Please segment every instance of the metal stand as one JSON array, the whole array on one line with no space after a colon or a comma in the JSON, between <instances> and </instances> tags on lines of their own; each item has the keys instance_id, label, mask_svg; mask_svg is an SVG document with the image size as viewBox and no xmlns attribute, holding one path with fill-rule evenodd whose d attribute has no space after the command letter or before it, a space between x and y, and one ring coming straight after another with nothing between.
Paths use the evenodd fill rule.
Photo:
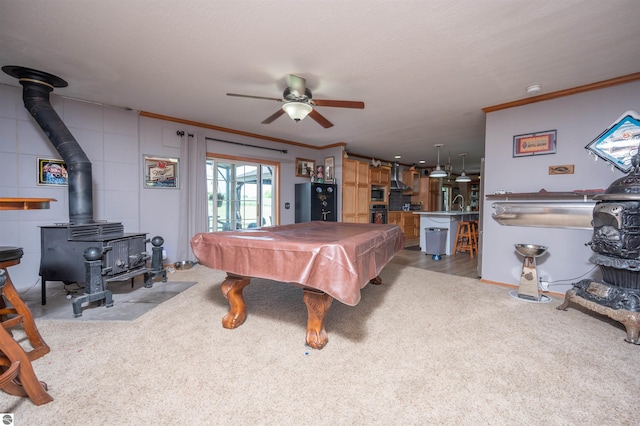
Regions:
<instances>
[{"instance_id":1,"label":"metal stand","mask_svg":"<svg viewBox=\"0 0 640 426\"><path fill-rule=\"evenodd\" d=\"M524 259L518 291L518 297L530 300L539 300L540 298L538 283L537 271L535 258L526 256Z\"/></svg>"},{"instance_id":2,"label":"metal stand","mask_svg":"<svg viewBox=\"0 0 640 426\"><path fill-rule=\"evenodd\" d=\"M107 290L102 276L102 259L103 253L101 249L97 247L90 247L84 251L86 274L86 282L87 290L84 295L77 298L72 302L73 312L74 317L78 317L82 316L82 311L81 307L84 302L103 301L101 304L111 308L113 305L112 291Z\"/></svg>"},{"instance_id":3,"label":"metal stand","mask_svg":"<svg viewBox=\"0 0 640 426\"><path fill-rule=\"evenodd\" d=\"M536 262L535 258L541 256L546 253L547 247L530 244L516 244L515 247L517 252L524 257L523 264L518 291L517 296L519 298L537 302L542 300L538 285L538 280Z\"/></svg>"},{"instance_id":4,"label":"metal stand","mask_svg":"<svg viewBox=\"0 0 640 426\"><path fill-rule=\"evenodd\" d=\"M163 247L164 239L159 236L155 236L151 241L153 246L152 251L152 256L151 271L144 273L145 281L145 288L151 288L153 284L153 278L160 276L162 277L162 282L166 282L167 280L166 270L163 269L162 258Z\"/></svg>"},{"instance_id":5,"label":"metal stand","mask_svg":"<svg viewBox=\"0 0 640 426\"><path fill-rule=\"evenodd\" d=\"M103 249L96 247L89 247L84 251L86 274L86 281L85 294L75 299L72 303L74 317L78 317L82 316L82 304L86 302L102 301L101 305L108 307L113 306L113 301L112 292L106 288L109 282L123 281L130 278L133 285L134 277L144 274L145 289L153 287L153 279L158 276L162 276L162 282L167 282L167 276L162 264L162 256L164 239L158 235L151 240L153 246L151 260L151 268L143 267L138 267L113 276L103 276L107 268L103 269ZM149 260L149 252L139 253L132 261L130 258L130 265L138 265L140 260Z\"/></svg>"}]
</instances>

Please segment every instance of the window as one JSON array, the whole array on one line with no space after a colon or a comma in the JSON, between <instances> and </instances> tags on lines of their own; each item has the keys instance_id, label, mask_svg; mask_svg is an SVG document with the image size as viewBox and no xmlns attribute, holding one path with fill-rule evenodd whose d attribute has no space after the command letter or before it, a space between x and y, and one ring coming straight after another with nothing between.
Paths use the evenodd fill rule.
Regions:
<instances>
[{"instance_id":1,"label":"window","mask_svg":"<svg viewBox=\"0 0 640 426\"><path fill-rule=\"evenodd\" d=\"M273 184L278 175L278 165L232 159L209 157L207 161L207 177L209 232L251 228L255 228L277 224L277 210L276 189Z\"/></svg>"}]
</instances>

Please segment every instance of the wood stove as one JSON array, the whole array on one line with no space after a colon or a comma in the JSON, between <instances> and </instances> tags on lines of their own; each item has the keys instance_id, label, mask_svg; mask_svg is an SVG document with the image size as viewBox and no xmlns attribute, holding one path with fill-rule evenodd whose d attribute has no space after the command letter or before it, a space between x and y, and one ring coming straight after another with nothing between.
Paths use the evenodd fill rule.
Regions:
<instances>
[{"instance_id":1,"label":"wood stove","mask_svg":"<svg viewBox=\"0 0 640 426\"><path fill-rule=\"evenodd\" d=\"M566 294L564 303L557 308L564 310L573 302L593 311L607 316L623 324L627 332L626 342L640 344L640 153L636 153L632 160L632 169L628 175L613 182L605 193L594 197L598 202L593 209L593 236L589 244L594 253L589 260L599 266L603 277L602 281L586 279L574 284Z\"/></svg>"},{"instance_id":2,"label":"wood stove","mask_svg":"<svg viewBox=\"0 0 640 426\"><path fill-rule=\"evenodd\" d=\"M124 233L123 224L116 222L95 222L93 218L92 183L92 164L78 143L50 104L49 95L55 87L67 87L67 81L48 73L19 66L3 66L3 71L18 79L23 88L23 99L25 107L40 126L67 165L68 175L69 223L41 227L41 260L40 269L42 297L42 305L46 304L46 281L57 281L85 283L85 294L73 300L74 317L81 316L81 305L85 302L99 301L108 307L113 305L111 292L106 289L107 282L122 281L144 274L146 287L151 287L153 278L159 276L166 282L166 272L162 266L162 237L154 237L151 241L153 245L152 254L146 251L146 233ZM146 266L151 259L151 268Z\"/></svg>"}]
</instances>

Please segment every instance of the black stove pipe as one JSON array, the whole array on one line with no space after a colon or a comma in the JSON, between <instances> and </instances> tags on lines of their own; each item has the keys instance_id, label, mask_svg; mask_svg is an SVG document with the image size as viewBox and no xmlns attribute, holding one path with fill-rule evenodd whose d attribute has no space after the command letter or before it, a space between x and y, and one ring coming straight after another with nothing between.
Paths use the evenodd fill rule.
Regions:
<instances>
[{"instance_id":1,"label":"black stove pipe","mask_svg":"<svg viewBox=\"0 0 640 426\"><path fill-rule=\"evenodd\" d=\"M3 66L2 71L18 79L23 88L23 99L25 107L37 122L58 152L66 164L68 176L69 222L75 225L93 223L92 176L92 167L90 161L78 143L50 104L49 93L53 91L54 87L67 87L67 82L57 76L44 72L17 66Z\"/></svg>"}]
</instances>

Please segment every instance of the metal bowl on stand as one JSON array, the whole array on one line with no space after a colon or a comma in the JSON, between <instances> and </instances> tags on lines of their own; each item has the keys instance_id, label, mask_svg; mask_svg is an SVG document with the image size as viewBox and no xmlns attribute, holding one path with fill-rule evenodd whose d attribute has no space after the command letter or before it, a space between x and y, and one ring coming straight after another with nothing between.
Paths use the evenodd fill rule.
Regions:
<instances>
[{"instance_id":1,"label":"metal bowl on stand","mask_svg":"<svg viewBox=\"0 0 640 426\"><path fill-rule=\"evenodd\" d=\"M197 262L195 262L187 260L182 260L184 261L179 261L174 263L174 266L176 270L187 270L192 268Z\"/></svg>"},{"instance_id":2,"label":"metal bowl on stand","mask_svg":"<svg viewBox=\"0 0 640 426\"><path fill-rule=\"evenodd\" d=\"M516 251L520 254L526 257L537 257L541 256L546 253L548 247L532 244L515 244Z\"/></svg>"}]
</instances>

